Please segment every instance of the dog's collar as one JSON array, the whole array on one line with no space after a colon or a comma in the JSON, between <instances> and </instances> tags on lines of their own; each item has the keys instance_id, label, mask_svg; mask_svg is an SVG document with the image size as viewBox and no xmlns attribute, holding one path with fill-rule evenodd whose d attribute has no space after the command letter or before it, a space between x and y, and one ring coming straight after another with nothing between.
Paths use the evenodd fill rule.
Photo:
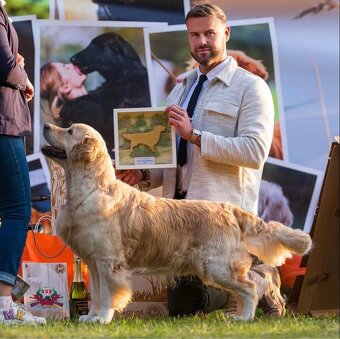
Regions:
<instances>
[{"instance_id":1,"label":"dog's collar","mask_svg":"<svg viewBox=\"0 0 340 339\"><path fill-rule=\"evenodd\" d=\"M96 191L97 191L97 189L93 189L95 190L92 190L89 194L85 196L81 202L74 208L72 208L68 203L67 205L69 209L70 209L72 213L78 209L90 195ZM73 218L73 215L72 216Z\"/></svg>"}]
</instances>

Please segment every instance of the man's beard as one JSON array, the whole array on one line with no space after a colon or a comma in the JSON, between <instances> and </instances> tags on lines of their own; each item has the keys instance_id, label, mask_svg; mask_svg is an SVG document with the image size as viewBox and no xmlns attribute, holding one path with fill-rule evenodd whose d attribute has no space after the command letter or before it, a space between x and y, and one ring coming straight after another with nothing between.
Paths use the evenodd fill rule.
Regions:
<instances>
[{"instance_id":1,"label":"man's beard","mask_svg":"<svg viewBox=\"0 0 340 339\"><path fill-rule=\"evenodd\" d=\"M205 55L199 55L199 53L195 51L193 53L191 50L191 55L200 65L207 66L215 61L220 59L223 53L223 51L222 49L216 50L211 50L210 48L209 52L206 52Z\"/></svg>"}]
</instances>

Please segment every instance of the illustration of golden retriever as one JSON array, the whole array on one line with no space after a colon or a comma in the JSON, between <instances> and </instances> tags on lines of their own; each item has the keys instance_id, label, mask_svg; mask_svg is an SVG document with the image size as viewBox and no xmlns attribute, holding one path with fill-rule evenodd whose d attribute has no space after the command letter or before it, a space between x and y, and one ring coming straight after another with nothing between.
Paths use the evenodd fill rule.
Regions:
<instances>
[{"instance_id":1,"label":"illustration of golden retriever","mask_svg":"<svg viewBox=\"0 0 340 339\"><path fill-rule=\"evenodd\" d=\"M122 137L127 140L130 141L130 153L132 153L134 148L138 146L139 145L144 145L150 148L153 152L156 150L155 146L159 141L161 134L165 129L165 127L160 125L157 125L152 131L141 133L124 133L123 132Z\"/></svg>"},{"instance_id":2,"label":"illustration of golden retriever","mask_svg":"<svg viewBox=\"0 0 340 339\"><path fill-rule=\"evenodd\" d=\"M42 148L43 153L63 166L66 175L67 197L66 203L60 208L56 222L57 234L87 263L90 273L92 297L92 303L88 315L82 316L79 321L107 323L111 321L115 310L122 310L131 299L131 273L137 273L166 275L171 283L177 275L197 275L206 284L230 291L238 296L242 303L241 320L251 320L254 316L257 300L254 283L247 278L247 273L251 265L252 260L249 253L256 255L264 262L273 265L280 265L294 253L302 255L310 250L312 243L309 235L300 230L293 230L277 222L266 222L252 214L234 205L228 203L193 200L178 200L155 197L126 184L116 178L114 169L104 141L100 134L88 125L75 124L68 128L62 128L49 124L45 124L43 134L49 145Z\"/></svg>"}]
</instances>

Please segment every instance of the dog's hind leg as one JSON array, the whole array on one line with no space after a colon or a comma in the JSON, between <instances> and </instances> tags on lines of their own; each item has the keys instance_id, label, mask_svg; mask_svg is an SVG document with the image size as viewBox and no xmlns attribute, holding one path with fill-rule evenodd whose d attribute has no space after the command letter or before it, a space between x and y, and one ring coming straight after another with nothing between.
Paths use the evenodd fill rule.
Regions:
<instances>
[{"instance_id":1,"label":"dog's hind leg","mask_svg":"<svg viewBox=\"0 0 340 339\"><path fill-rule=\"evenodd\" d=\"M90 322L93 317L97 315L100 307L100 302L99 298L100 294L100 290L99 277L97 268L95 260L86 260L86 263L88 267L90 273L91 291L91 307L88 314L87 315L83 315L79 317L79 322Z\"/></svg>"},{"instance_id":2,"label":"dog's hind leg","mask_svg":"<svg viewBox=\"0 0 340 339\"><path fill-rule=\"evenodd\" d=\"M257 298L255 285L252 281L248 279L247 273L250 267L251 260L248 254L242 250L234 249L233 254L237 253L236 257L237 261L235 262L227 260L223 255L215 257L213 261L205 262L205 275L202 280L213 286L224 289L236 294L241 302L243 307L240 315L234 318L241 320L251 320L254 318Z\"/></svg>"},{"instance_id":3,"label":"dog's hind leg","mask_svg":"<svg viewBox=\"0 0 340 339\"><path fill-rule=\"evenodd\" d=\"M131 285L128 273L125 269L114 265L111 265L103 261L97 261L97 267L99 275L100 295L100 307L96 315L89 320L92 322L98 322L104 324L109 323L112 319L115 310L120 311L124 308L131 299L132 293Z\"/></svg>"},{"instance_id":4,"label":"dog's hind leg","mask_svg":"<svg viewBox=\"0 0 340 339\"><path fill-rule=\"evenodd\" d=\"M232 289L238 296L241 302L243 307L240 315L237 316L236 319L243 320L252 320L254 317L257 303L256 302L256 291L255 284L246 277L235 280Z\"/></svg>"},{"instance_id":5,"label":"dog's hind leg","mask_svg":"<svg viewBox=\"0 0 340 339\"><path fill-rule=\"evenodd\" d=\"M220 274L215 274L213 278L208 280L213 286L224 289L237 295L242 304L242 310L240 315L235 316L235 319L240 320L248 321L253 319L255 314L256 306L256 293L255 284L246 277L239 277L235 279L229 278L231 279L226 278L225 272Z\"/></svg>"}]
</instances>

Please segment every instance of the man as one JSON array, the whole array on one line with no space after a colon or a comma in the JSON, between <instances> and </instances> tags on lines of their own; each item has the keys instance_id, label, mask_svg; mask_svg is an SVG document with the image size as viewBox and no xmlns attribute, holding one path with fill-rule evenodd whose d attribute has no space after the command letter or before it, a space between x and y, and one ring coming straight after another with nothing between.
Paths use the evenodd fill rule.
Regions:
<instances>
[{"instance_id":1,"label":"man","mask_svg":"<svg viewBox=\"0 0 340 339\"><path fill-rule=\"evenodd\" d=\"M274 108L270 91L267 85L261 78L241 69L233 58L227 56L226 44L230 37L230 27L223 11L217 6L210 4L197 5L187 13L186 20L189 43L193 58L199 63L199 67L188 75L187 79L175 87L168 97L168 108L169 124L175 127L178 137L178 166L174 169L143 171L119 171L116 176L131 185L139 184L142 189L149 189L163 185L163 195L168 198L183 199L202 199L216 201L228 201L256 214L260 182L264 163L268 155L273 135ZM236 313L235 301L224 292L205 286L195 277L180 278L176 287L168 290L168 301L170 315L183 315L194 314L198 311L208 312L221 308L227 308L227 313ZM257 265L249 273L249 278L255 282L261 306L265 313L279 318L285 314L284 301L280 294L280 280L277 270L264 265Z\"/></svg>"}]
</instances>

